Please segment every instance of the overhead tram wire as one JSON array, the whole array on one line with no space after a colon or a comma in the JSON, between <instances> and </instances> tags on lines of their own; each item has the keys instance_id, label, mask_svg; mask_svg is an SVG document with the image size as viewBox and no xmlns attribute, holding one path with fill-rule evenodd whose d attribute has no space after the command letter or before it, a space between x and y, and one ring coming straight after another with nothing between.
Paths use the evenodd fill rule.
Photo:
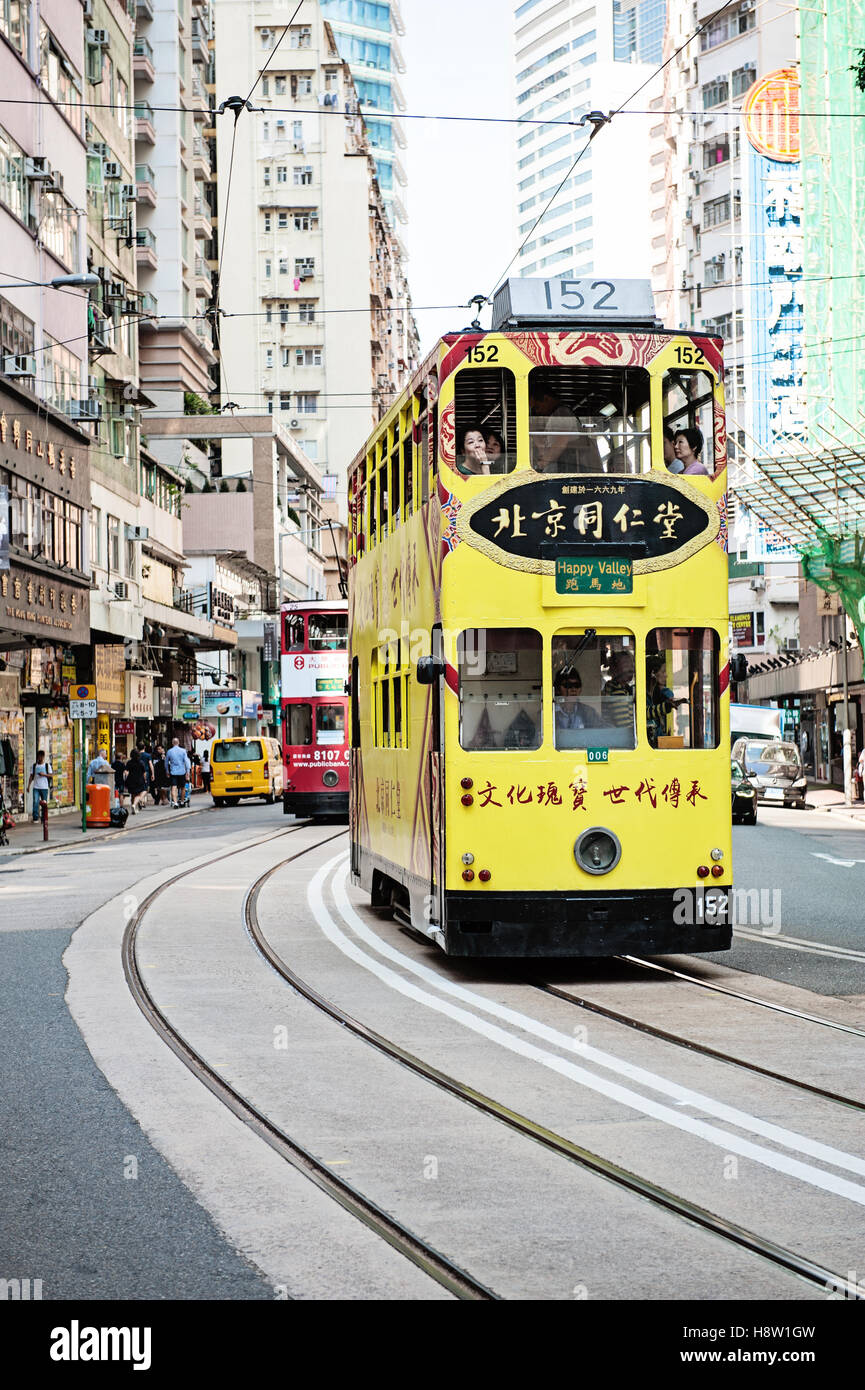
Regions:
<instances>
[{"instance_id":1,"label":"overhead tram wire","mask_svg":"<svg viewBox=\"0 0 865 1390\"><path fill-rule=\"evenodd\" d=\"M728 0L721 8L709 17L652 73L618 109L604 117L600 111L587 113L579 123L591 122L593 126L591 133L547 203L511 258L504 270L497 278L486 298L490 305L496 289L505 279L510 269L546 215L585 154L590 144L605 124L607 124L656 77L715 20L740 0Z\"/></svg>"}]
</instances>

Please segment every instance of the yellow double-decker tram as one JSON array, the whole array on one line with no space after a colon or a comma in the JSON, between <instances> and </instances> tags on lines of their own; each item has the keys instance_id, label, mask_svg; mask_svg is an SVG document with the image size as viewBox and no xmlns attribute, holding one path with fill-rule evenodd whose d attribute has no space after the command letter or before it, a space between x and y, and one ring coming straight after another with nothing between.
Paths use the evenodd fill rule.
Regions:
<instances>
[{"instance_id":1,"label":"yellow double-decker tram","mask_svg":"<svg viewBox=\"0 0 865 1390\"><path fill-rule=\"evenodd\" d=\"M442 337L350 468L351 858L353 880L451 954L520 956L717 951L730 945L731 848L725 424L720 340L660 327L647 282L509 280L495 295L491 332L459 332Z\"/></svg>"}]
</instances>

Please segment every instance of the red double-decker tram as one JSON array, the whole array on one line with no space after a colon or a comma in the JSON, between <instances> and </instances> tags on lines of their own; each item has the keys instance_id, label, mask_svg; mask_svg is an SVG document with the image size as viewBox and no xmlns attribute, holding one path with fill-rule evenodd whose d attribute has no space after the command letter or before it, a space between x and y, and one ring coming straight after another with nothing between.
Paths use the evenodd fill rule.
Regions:
<instances>
[{"instance_id":1,"label":"red double-decker tram","mask_svg":"<svg viewBox=\"0 0 865 1390\"><path fill-rule=\"evenodd\" d=\"M348 815L349 766L347 676L347 601L336 599L283 604L281 614L281 693L284 776L283 810L301 816Z\"/></svg>"}]
</instances>

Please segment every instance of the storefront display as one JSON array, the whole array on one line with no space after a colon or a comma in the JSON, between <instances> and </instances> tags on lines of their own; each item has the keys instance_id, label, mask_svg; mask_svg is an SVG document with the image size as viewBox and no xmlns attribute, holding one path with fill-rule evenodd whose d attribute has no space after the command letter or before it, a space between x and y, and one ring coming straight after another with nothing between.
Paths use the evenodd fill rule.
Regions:
<instances>
[{"instance_id":1,"label":"storefront display","mask_svg":"<svg viewBox=\"0 0 865 1390\"><path fill-rule=\"evenodd\" d=\"M73 730L64 709L45 709L40 712L38 720L38 745L45 750L53 768L53 803L59 807L75 805L75 764Z\"/></svg>"}]
</instances>

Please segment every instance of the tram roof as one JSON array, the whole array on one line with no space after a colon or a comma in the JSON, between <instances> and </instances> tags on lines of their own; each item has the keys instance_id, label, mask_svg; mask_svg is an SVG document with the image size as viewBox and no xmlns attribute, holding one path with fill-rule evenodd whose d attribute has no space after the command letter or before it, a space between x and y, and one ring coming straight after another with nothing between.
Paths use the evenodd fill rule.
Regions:
<instances>
[{"instance_id":1,"label":"tram roof","mask_svg":"<svg viewBox=\"0 0 865 1390\"><path fill-rule=\"evenodd\" d=\"M347 611L347 600L339 598L320 600L299 600L283 602L281 606L281 613L326 612L340 612Z\"/></svg>"}]
</instances>

